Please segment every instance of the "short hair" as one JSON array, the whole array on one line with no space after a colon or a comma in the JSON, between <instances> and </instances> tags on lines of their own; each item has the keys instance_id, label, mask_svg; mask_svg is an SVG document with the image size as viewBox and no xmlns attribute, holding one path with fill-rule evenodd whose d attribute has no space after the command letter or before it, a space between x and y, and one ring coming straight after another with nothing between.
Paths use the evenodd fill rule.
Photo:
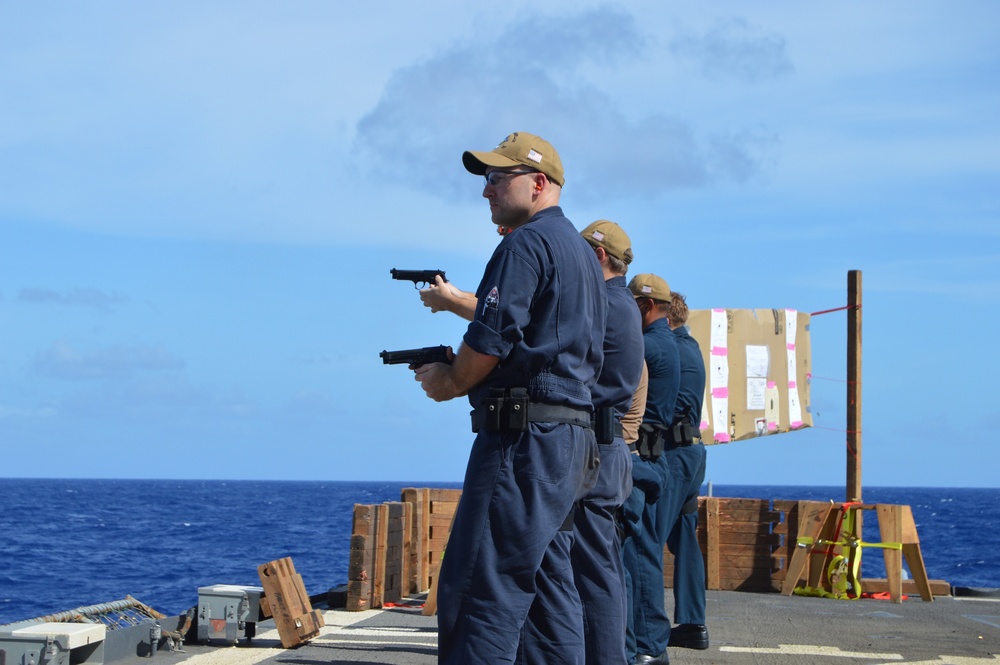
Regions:
<instances>
[{"instance_id":1,"label":"short hair","mask_svg":"<svg viewBox=\"0 0 1000 665\"><path fill-rule=\"evenodd\" d=\"M672 290L669 306L668 318L672 326L680 326L686 324L689 314L689 309L686 302L686 297L681 293Z\"/></svg>"},{"instance_id":2,"label":"short hair","mask_svg":"<svg viewBox=\"0 0 1000 665\"><path fill-rule=\"evenodd\" d=\"M609 268L613 274L623 276L627 274L628 264L624 261L608 254L606 254L608 261ZM631 254L630 250L628 254Z\"/></svg>"},{"instance_id":3,"label":"short hair","mask_svg":"<svg viewBox=\"0 0 1000 665\"><path fill-rule=\"evenodd\" d=\"M635 298L637 305L641 304L644 301L651 303L653 310L666 316L669 314L670 308L670 303L666 301L654 299L647 296L639 296Z\"/></svg>"}]
</instances>

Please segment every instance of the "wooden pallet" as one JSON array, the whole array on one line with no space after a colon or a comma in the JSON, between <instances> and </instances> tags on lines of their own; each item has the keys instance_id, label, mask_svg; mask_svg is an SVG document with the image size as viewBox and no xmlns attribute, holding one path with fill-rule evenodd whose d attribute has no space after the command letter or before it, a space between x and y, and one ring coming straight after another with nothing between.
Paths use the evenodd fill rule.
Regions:
<instances>
[{"instance_id":1,"label":"wooden pallet","mask_svg":"<svg viewBox=\"0 0 1000 665\"><path fill-rule=\"evenodd\" d=\"M435 608L437 575L461 490L408 488L402 491L402 503L409 505L409 519L404 508L394 508L392 503L377 505L356 505L352 532L346 608L354 611L380 607L384 601L429 590L424 611L433 615ZM809 518L810 501L699 497L698 540L704 556L707 589L778 593L787 585L788 570L798 549L799 536L808 536L817 517ZM884 540L901 543L901 551L886 550L890 590L895 598L912 588L897 575L899 558L904 557L919 580L921 595L929 599L932 595L949 595L951 586L937 579L924 583L926 574L913 568L922 568L916 531L908 507L882 507L879 517ZM664 553L664 585L672 587L673 558L668 549ZM878 580L862 580L864 589L876 591Z\"/></svg>"},{"instance_id":2,"label":"wooden pallet","mask_svg":"<svg viewBox=\"0 0 1000 665\"><path fill-rule=\"evenodd\" d=\"M297 574L291 558L287 557L259 565L258 572L264 592L262 599L266 598L266 611L273 616L283 647L288 648L296 647L318 635L321 627L325 625L322 614L318 610L313 610L301 576Z\"/></svg>"}]
</instances>

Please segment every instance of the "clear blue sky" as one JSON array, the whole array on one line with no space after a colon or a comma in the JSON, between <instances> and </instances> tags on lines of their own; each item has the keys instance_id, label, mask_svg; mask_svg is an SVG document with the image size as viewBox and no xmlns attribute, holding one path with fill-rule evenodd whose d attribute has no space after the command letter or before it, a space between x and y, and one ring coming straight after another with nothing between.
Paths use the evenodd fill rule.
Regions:
<instances>
[{"instance_id":1,"label":"clear blue sky","mask_svg":"<svg viewBox=\"0 0 1000 665\"><path fill-rule=\"evenodd\" d=\"M410 284L389 280L389 268L442 268L457 285L473 290L497 238L477 179L461 168L463 149L490 149L512 130L540 133L559 149L566 168L563 208L580 229L598 217L616 220L630 233L637 256L632 271L660 273L696 307L787 307L809 312L845 305L848 270L864 271L864 485L1000 487L1000 446L995 439L1000 311L1000 9L997 2L677 3L551 3L119 2L51 4L0 0L0 477L461 480L471 439L464 399L440 405L427 399L406 368L382 366L378 351L461 341L461 321L424 309ZM846 315L838 312L812 320L814 430L711 447L708 477L716 484L844 484L845 473Z\"/></svg>"}]
</instances>

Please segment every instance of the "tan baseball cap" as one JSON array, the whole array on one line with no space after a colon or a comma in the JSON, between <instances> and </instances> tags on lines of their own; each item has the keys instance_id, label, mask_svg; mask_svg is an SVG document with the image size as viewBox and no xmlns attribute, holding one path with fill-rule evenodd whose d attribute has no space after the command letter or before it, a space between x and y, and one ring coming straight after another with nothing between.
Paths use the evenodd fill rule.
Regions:
<instances>
[{"instance_id":1,"label":"tan baseball cap","mask_svg":"<svg viewBox=\"0 0 1000 665\"><path fill-rule=\"evenodd\" d=\"M671 292L668 283L660 277L654 274L647 273L645 274L639 274L633 277L628 286L635 298L649 298L657 301L668 302L671 300Z\"/></svg>"},{"instance_id":2,"label":"tan baseball cap","mask_svg":"<svg viewBox=\"0 0 1000 665\"><path fill-rule=\"evenodd\" d=\"M584 229L581 234L593 247L603 247L608 254L622 261L627 265L631 263L634 258L629 237L617 223L607 220L597 220Z\"/></svg>"},{"instance_id":3,"label":"tan baseball cap","mask_svg":"<svg viewBox=\"0 0 1000 665\"><path fill-rule=\"evenodd\" d=\"M565 179L563 167L559 155L550 143L539 137L525 132L514 132L506 137L496 148L489 152L465 151L462 157L465 168L471 173L477 175L485 175L488 168L509 168L519 166L525 166L545 174L551 181L563 187Z\"/></svg>"}]
</instances>

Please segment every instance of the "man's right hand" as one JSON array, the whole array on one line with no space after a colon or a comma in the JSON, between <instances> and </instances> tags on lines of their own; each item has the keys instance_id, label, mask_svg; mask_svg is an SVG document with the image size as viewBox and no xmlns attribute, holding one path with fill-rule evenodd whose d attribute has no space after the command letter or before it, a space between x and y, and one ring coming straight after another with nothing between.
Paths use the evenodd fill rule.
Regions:
<instances>
[{"instance_id":1,"label":"man's right hand","mask_svg":"<svg viewBox=\"0 0 1000 665\"><path fill-rule=\"evenodd\" d=\"M430 363L413 368L416 381L420 382L423 389L430 399L440 402L467 395L469 390L481 382L499 363L500 358L478 353L463 343L455 355L449 348L449 354L453 359L453 364L437 363Z\"/></svg>"}]
</instances>

